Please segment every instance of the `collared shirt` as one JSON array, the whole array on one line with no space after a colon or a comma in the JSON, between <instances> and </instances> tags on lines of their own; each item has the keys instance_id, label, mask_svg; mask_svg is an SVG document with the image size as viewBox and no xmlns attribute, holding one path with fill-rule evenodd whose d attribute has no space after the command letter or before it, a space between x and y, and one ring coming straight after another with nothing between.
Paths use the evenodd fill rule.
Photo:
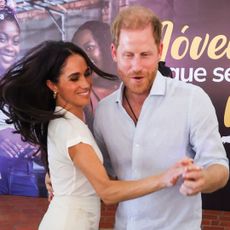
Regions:
<instances>
[{"instance_id":1,"label":"collared shirt","mask_svg":"<svg viewBox=\"0 0 230 230\"><path fill-rule=\"evenodd\" d=\"M138 122L136 126L122 105L123 85L115 92L100 102L96 111L94 125L94 133L98 144L104 155L105 162L112 164L113 171L118 178L122 180L134 180L161 173L186 156L193 158L196 164L205 167L217 163L228 167L228 160L218 130L218 124L214 108L208 96L200 87L169 78L165 78L158 72L153 84L149 95L146 99L142 107ZM201 194L190 197L183 196L179 191L181 180L176 186L158 191L148 195L132 200L121 202L118 207L116 214L116 229L121 230L125 229L134 230L150 230L154 229L167 230L196 230L200 229L202 212L201 201Z\"/></svg>"}]
</instances>

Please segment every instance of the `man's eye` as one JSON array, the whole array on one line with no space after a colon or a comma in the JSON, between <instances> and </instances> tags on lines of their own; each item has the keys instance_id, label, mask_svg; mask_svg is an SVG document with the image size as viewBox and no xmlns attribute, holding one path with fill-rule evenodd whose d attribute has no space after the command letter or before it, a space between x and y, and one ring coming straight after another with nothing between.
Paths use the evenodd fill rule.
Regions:
<instances>
[{"instance_id":1,"label":"man's eye","mask_svg":"<svg viewBox=\"0 0 230 230\"><path fill-rule=\"evenodd\" d=\"M124 57L131 58L133 55L129 53L128 53L123 55L126 56Z\"/></svg>"},{"instance_id":2,"label":"man's eye","mask_svg":"<svg viewBox=\"0 0 230 230\"><path fill-rule=\"evenodd\" d=\"M143 57L147 57L151 55L151 53L142 53L141 56Z\"/></svg>"}]
</instances>

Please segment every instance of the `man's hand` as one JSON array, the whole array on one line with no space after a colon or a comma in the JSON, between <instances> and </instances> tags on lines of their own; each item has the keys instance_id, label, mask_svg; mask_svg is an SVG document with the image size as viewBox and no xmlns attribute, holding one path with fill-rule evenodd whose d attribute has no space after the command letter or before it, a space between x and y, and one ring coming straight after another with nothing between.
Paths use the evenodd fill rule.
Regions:
<instances>
[{"instance_id":1,"label":"man's hand","mask_svg":"<svg viewBox=\"0 0 230 230\"><path fill-rule=\"evenodd\" d=\"M229 174L228 168L220 164L215 164L208 166L210 167L204 168L200 167L193 164L187 167L183 175L184 182L181 186L180 188L180 192L184 195L189 196L195 195L201 192L204 193L210 193L215 191L225 186L228 180Z\"/></svg>"},{"instance_id":2,"label":"man's hand","mask_svg":"<svg viewBox=\"0 0 230 230\"><path fill-rule=\"evenodd\" d=\"M205 173L203 169L193 164L185 168L185 170L182 177L184 180L184 181L180 188L180 192L184 195L189 196L195 195L201 191L202 191L203 187L205 183Z\"/></svg>"},{"instance_id":3,"label":"man's hand","mask_svg":"<svg viewBox=\"0 0 230 230\"><path fill-rule=\"evenodd\" d=\"M45 181L46 188L48 192L48 201L50 202L52 199L54 195L52 186L49 174L47 173L46 172Z\"/></svg>"}]
</instances>

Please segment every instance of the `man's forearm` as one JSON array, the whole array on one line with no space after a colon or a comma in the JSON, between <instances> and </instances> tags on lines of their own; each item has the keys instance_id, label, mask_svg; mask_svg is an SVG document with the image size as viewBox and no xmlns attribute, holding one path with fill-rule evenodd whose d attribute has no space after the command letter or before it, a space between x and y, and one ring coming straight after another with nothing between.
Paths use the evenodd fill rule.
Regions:
<instances>
[{"instance_id":1,"label":"man's forearm","mask_svg":"<svg viewBox=\"0 0 230 230\"><path fill-rule=\"evenodd\" d=\"M229 172L228 168L223 165L219 164L213 164L215 165L211 165L206 169L205 170L206 178L206 183L204 187L204 190L200 192L206 193L210 193L215 191L225 186L226 185L229 178Z\"/></svg>"}]
</instances>

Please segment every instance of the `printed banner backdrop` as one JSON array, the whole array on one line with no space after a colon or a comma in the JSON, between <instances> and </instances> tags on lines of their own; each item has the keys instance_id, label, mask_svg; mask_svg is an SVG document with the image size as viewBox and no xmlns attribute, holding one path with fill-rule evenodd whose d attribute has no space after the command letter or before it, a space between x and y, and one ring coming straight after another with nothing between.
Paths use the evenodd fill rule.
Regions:
<instances>
[{"instance_id":1,"label":"printed banner backdrop","mask_svg":"<svg viewBox=\"0 0 230 230\"><path fill-rule=\"evenodd\" d=\"M57 0L51 1L28 1L24 2L19 0L17 1L8 1L16 11L21 30L20 39L20 52L18 58L22 57L28 49L36 45L45 40L62 40L72 41L83 47L98 66L110 72L116 73L110 54L109 44L111 40L108 26L118 11L127 5L138 4L151 8L163 20L163 35L164 49L162 59L172 69L174 77L179 80L198 85L204 89L210 97L216 109L219 122L219 126L224 146L229 158L230 156L230 93L229 89L230 83L230 32L229 28L230 14L229 15L230 4L230 0L192 0L130 0L123 1L119 0L91 1L82 0L78 1L61 1ZM230 210L230 202L227 202L230 191L230 182L225 188L209 195L203 195L203 204L204 208L209 209ZM33 179L37 184L37 189L42 192L34 193L29 190L23 189L23 183L19 186L22 191L26 191L28 196L41 196L45 195L44 180L44 169L38 159L33 159L31 164L24 163L31 171L33 175ZM120 82L110 82L99 79L95 76L94 81L94 91L92 97L94 108L100 99L117 88ZM14 154L8 153L1 154L3 147L0 143L0 166L5 158L5 162L16 162L26 159L11 157ZM13 185L16 177L12 179L12 171L15 171L11 163L4 174L0 168L1 178L6 178L6 183ZM9 135L9 130L6 129L4 134L7 140L10 139ZM94 51L98 48L101 53L98 58ZM4 191L10 193L9 187ZM12 190L12 194L19 194ZM0 183L0 195L2 185ZM21 142L19 146L23 149ZM86 21L91 21L87 25ZM6 127L2 123L1 127ZM92 21L100 21L98 23ZM99 44L103 44L102 48ZM16 176L20 174L16 172Z\"/></svg>"}]
</instances>

